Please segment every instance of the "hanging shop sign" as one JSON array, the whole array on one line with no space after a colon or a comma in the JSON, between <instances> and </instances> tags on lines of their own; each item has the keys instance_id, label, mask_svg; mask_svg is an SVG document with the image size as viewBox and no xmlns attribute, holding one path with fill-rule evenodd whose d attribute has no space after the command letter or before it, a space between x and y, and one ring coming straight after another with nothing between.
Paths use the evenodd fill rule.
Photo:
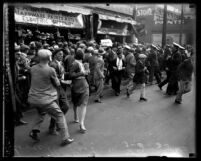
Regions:
<instances>
[{"instance_id":1,"label":"hanging shop sign","mask_svg":"<svg viewBox=\"0 0 201 161\"><path fill-rule=\"evenodd\" d=\"M101 39L101 46L110 47L112 47L113 44L111 40L109 39Z\"/></svg>"},{"instance_id":2,"label":"hanging shop sign","mask_svg":"<svg viewBox=\"0 0 201 161\"><path fill-rule=\"evenodd\" d=\"M75 28L84 28L84 26L82 16L81 14L71 14L66 12L66 14L65 14L62 12L56 11L58 12L51 11L53 12L47 12L40 9L33 8L17 7L15 9L15 21L21 23L28 23L42 25L47 25L60 27Z\"/></svg>"}]
</instances>

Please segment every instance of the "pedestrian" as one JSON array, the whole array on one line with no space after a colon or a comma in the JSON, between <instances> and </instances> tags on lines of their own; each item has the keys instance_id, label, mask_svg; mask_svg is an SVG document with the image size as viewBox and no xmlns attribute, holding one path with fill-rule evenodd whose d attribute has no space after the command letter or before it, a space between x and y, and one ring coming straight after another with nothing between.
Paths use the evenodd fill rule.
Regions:
<instances>
[{"instance_id":1,"label":"pedestrian","mask_svg":"<svg viewBox=\"0 0 201 161\"><path fill-rule=\"evenodd\" d=\"M176 95L179 88L178 83L178 73L177 69L179 65L182 61L182 57L180 52L179 49L180 48L184 48L178 44L174 42L173 44L173 48L171 57L170 62L170 70L171 74L168 84L166 92L169 95Z\"/></svg>"},{"instance_id":2,"label":"pedestrian","mask_svg":"<svg viewBox=\"0 0 201 161\"><path fill-rule=\"evenodd\" d=\"M155 75L155 77L158 85L161 81L161 80L159 72L159 67L158 56L157 51L158 53L158 48L154 45L152 43L151 48L149 55L148 54L147 60L150 64L149 79L149 84L151 84L152 86L153 82L153 78Z\"/></svg>"},{"instance_id":3,"label":"pedestrian","mask_svg":"<svg viewBox=\"0 0 201 161\"><path fill-rule=\"evenodd\" d=\"M71 69L70 70L70 76L72 80L72 86L71 90L73 106L74 114L74 120L76 123L80 123L80 131L81 133L85 133L86 131L85 124L85 120L86 112L89 96L89 86L88 84L85 76L88 75L88 72L86 72L84 66L82 62L83 62L84 57L84 53L82 49L78 50L77 49L75 56L75 61L74 61ZM79 120L78 109L80 107L80 118Z\"/></svg>"},{"instance_id":4,"label":"pedestrian","mask_svg":"<svg viewBox=\"0 0 201 161\"><path fill-rule=\"evenodd\" d=\"M58 104L61 110L64 114L64 115L68 112L69 108L69 103L67 99L66 90L66 84L64 80L65 70L64 71L63 60L63 49L59 48L61 49L56 49L53 54L53 61L51 61L49 65L55 69L56 73L61 85L58 88ZM53 135L57 135L56 126L56 120L53 118L51 118L49 128L49 133Z\"/></svg>"},{"instance_id":5,"label":"pedestrian","mask_svg":"<svg viewBox=\"0 0 201 161\"><path fill-rule=\"evenodd\" d=\"M182 102L182 95L191 91L191 87L193 68L193 60L194 55L191 55L191 57L185 60L179 65L177 70L178 72L179 89L179 92L178 90L177 95L175 99L175 103L177 104L181 104Z\"/></svg>"},{"instance_id":6,"label":"pedestrian","mask_svg":"<svg viewBox=\"0 0 201 161\"><path fill-rule=\"evenodd\" d=\"M138 84L139 86L140 84L140 90L141 92L140 97L140 101L147 101L147 98L145 96L145 88L146 74L148 74L148 71L146 66L145 65L145 61L147 57L145 54L140 54L139 57L138 62L137 60L135 75L133 79L133 90L135 90Z\"/></svg>"},{"instance_id":7,"label":"pedestrian","mask_svg":"<svg viewBox=\"0 0 201 161\"><path fill-rule=\"evenodd\" d=\"M23 117L23 112L27 107L24 101L24 92L22 86L23 81L26 79L26 75L25 77L24 75L20 73L20 68L19 61L21 57L20 56L20 46L16 45L15 48L15 77L16 75L15 80L15 92L16 90L15 94L16 104L15 121L15 125L17 126L20 125L24 125L28 123L22 119Z\"/></svg>"},{"instance_id":8,"label":"pedestrian","mask_svg":"<svg viewBox=\"0 0 201 161\"><path fill-rule=\"evenodd\" d=\"M132 92L133 88L133 79L135 72L136 60L134 54L130 52L130 48L131 49L128 45L125 45L124 48L125 58L125 62L126 66L125 69L127 74L128 80L126 90L126 94L128 98Z\"/></svg>"},{"instance_id":9,"label":"pedestrian","mask_svg":"<svg viewBox=\"0 0 201 161\"><path fill-rule=\"evenodd\" d=\"M171 56L172 54L171 49L169 45L166 45L165 51L164 52L163 63L163 67L166 74L166 78L158 84L158 86L160 89L161 91L162 89L162 87L168 83L171 75L171 70L170 72L171 66Z\"/></svg>"},{"instance_id":10,"label":"pedestrian","mask_svg":"<svg viewBox=\"0 0 201 161\"><path fill-rule=\"evenodd\" d=\"M109 85L109 82L111 78L111 69L112 71L111 66L111 61L114 60L115 54L112 50L112 48L111 47L107 47L106 50L106 52L104 56L105 62L105 66L107 70L106 72L105 79L105 84Z\"/></svg>"},{"instance_id":11,"label":"pedestrian","mask_svg":"<svg viewBox=\"0 0 201 161\"><path fill-rule=\"evenodd\" d=\"M38 53L39 60L39 64L35 65L31 68L31 87L29 91L29 96L28 100L31 106L37 109L37 115L35 120L34 120L32 129L29 135L33 140L39 141L39 138L38 133L40 133L40 127L42 122L44 121L45 115L47 113L56 120L62 139L61 145L65 145L73 142L74 140L70 138L70 136L68 130L68 126L67 126L65 117L63 113L57 103L58 96L57 89L60 85L60 83L57 77L56 73L54 69L48 65L50 58L51 53L49 50L45 49L41 49Z\"/></svg>"},{"instance_id":12,"label":"pedestrian","mask_svg":"<svg viewBox=\"0 0 201 161\"><path fill-rule=\"evenodd\" d=\"M103 57L104 51L101 47L99 50L95 50L94 53L95 54L97 58L96 59L96 64L94 72L94 83L96 88L95 99L94 101L100 103L101 103L101 99L103 95L104 81L105 76L104 75L104 62Z\"/></svg>"},{"instance_id":13,"label":"pedestrian","mask_svg":"<svg viewBox=\"0 0 201 161\"><path fill-rule=\"evenodd\" d=\"M121 95L120 94L121 89L120 91L121 81L123 76L123 72L125 68L125 63L123 59L123 48L118 48L117 53L117 58L113 61L111 65L112 65L111 75L112 83L112 87L115 92L115 95L117 96Z\"/></svg>"}]
</instances>

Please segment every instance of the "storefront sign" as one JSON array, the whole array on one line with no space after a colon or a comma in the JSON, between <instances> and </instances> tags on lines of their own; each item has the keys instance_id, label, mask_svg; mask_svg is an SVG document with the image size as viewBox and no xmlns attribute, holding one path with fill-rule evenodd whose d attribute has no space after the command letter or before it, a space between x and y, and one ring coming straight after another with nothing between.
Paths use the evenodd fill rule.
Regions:
<instances>
[{"instance_id":1,"label":"storefront sign","mask_svg":"<svg viewBox=\"0 0 201 161\"><path fill-rule=\"evenodd\" d=\"M27 23L43 25L51 25L60 27L77 28L84 28L83 21L81 14L77 16L78 15L74 16L71 14L64 14L57 12L46 12L38 9L28 8L19 7L15 8L15 21L21 23Z\"/></svg>"},{"instance_id":2,"label":"storefront sign","mask_svg":"<svg viewBox=\"0 0 201 161\"><path fill-rule=\"evenodd\" d=\"M101 42L101 46L105 46L109 47L110 45L110 48L113 44L111 40L109 39L102 39Z\"/></svg>"},{"instance_id":3,"label":"storefront sign","mask_svg":"<svg viewBox=\"0 0 201 161\"><path fill-rule=\"evenodd\" d=\"M180 15L177 14L172 12L167 12L167 24L181 24ZM163 24L163 11L164 13L163 9L159 8L156 8L155 10L154 19L154 23L157 24Z\"/></svg>"},{"instance_id":4,"label":"storefront sign","mask_svg":"<svg viewBox=\"0 0 201 161\"><path fill-rule=\"evenodd\" d=\"M152 15L152 9L151 8L147 8L145 9L138 9L137 11L137 15L135 16L148 16Z\"/></svg>"},{"instance_id":5,"label":"storefront sign","mask_svg":"<svg viewBox=\"0 0 201 161\"><path fill-rule=\"evenodd\" d=\"M98 30L98 34L106 34L117 35L126 36L130 34L128 30L125 28L123 29L125 30L120 29L116 29L112 28L114 29L110 28L101 28Z\"/></svg>"}]
</instances>

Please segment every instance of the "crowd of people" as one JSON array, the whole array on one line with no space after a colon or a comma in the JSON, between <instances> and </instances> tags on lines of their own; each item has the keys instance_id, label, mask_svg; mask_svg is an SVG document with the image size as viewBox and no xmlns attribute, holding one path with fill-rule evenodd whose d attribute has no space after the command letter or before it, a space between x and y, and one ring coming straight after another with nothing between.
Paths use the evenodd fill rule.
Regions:
<instances>
[{"instance_id":1,"label":"crowd of people","mask_svg":"<svg viewBox=\"0 0 201 161\"><path fill-rule=\"evenodd\" d=\"M37 141L39 140L40 126L44 119L46 113L50 115L51 119L49 127L49 133L54 135L61 134L62 138L62 146L74 142L68 131L68 127L66 122L65 115L68 111L70 107L70 103L67 97L66 90L71 89L71 100L73 105L74 117L74 122L79 124L80 133L86 133L85 120L88 100L93 92L95 97L94 102L101 103L103 100L103 91L105 85L110 85L114 91L114 95L119 96L121 92L122 79L126 82L126 91L125 96L129 98L139 84L141 93L139 100L144 101L148 100L145 94L146 85L150 85L157 84L162 91L163 86L167 84L166 95L176 95L175 103L180 104L182 101L182 95L191 90L191 82L193 70L194 54L193 49L190 45L183 47L175 42L171 45L167 45L163 48L153 44L148 45L138 44L122 44L114 41L113 46L106 47L99 44L94 41L79 41L75 43L64 41L53 41L48 44L45 40L43 41L32 41L28 44L23 43L19 44L15 43L15 52L16 64L15 62L16 76L15 80L17 109L15 119L16 125L22 125L28 123L23 120L23 112L29 107L35 107L37 110L37 116L35 120L29 136Z\"/></svg>"}]
</instances>

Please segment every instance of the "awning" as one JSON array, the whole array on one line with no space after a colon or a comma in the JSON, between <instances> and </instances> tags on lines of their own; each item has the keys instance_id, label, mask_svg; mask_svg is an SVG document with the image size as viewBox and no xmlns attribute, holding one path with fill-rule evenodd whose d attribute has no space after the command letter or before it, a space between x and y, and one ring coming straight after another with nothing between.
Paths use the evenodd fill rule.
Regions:
<instances>
[{"instance_id":1,"label":"awning","mask_svg":"<svg viewBox=\"0 0 201 161\"><path fill-rule=\"evenodd\" d=\"M16 6L15 9L15 22L20 23L34 24L39 25L63 27L72 28L83 28L85 27L83 21L82 15L79 13L74 13L64 12L60 12L53 10L45 8L46 9L40 8L38 8L30 6L29 7L25 6L21 5L23 6Z\"/></svg>"},{"instance_id":2,"label":"awning","mask_svg":"<svg viewBox=\"0 0 201 161\"><path fill-rule=\"evenodd\" d=\"M73 6L69 5L71 4L58 4L52 3L54 4L48 3L35 3L31 4L27 4L27 5L38 8L46 8L50 9L54 11L63 11L71 13L79 13L85 15L90 15L91 13L91 9L88 9L76 6L77 7Z\"/></svg>"},{"instance_id":3,"label":"awning","mask_svg":"<svg viewBox=\"0 0 201 161\"><path fill-rule=\"evenodd\" d=\"M97 33L100 34L116 35L119 36L129 36L130 34L128 31L126 32L121 29L117 29L105 28L100 28Z\"/></svg>"},{"instance_id":4,"label":"awning","mask_svg":"<svg viewBox=\"0 0 201 161\"><path fill-rule=\"evenodd\" d=\"M136 25L138 23L130 18L115 17L107 15L99 14L99 18L105 20L111 20L116 21L122 23L129 23L133 25Z\"/></svg>"}]
</instances>

